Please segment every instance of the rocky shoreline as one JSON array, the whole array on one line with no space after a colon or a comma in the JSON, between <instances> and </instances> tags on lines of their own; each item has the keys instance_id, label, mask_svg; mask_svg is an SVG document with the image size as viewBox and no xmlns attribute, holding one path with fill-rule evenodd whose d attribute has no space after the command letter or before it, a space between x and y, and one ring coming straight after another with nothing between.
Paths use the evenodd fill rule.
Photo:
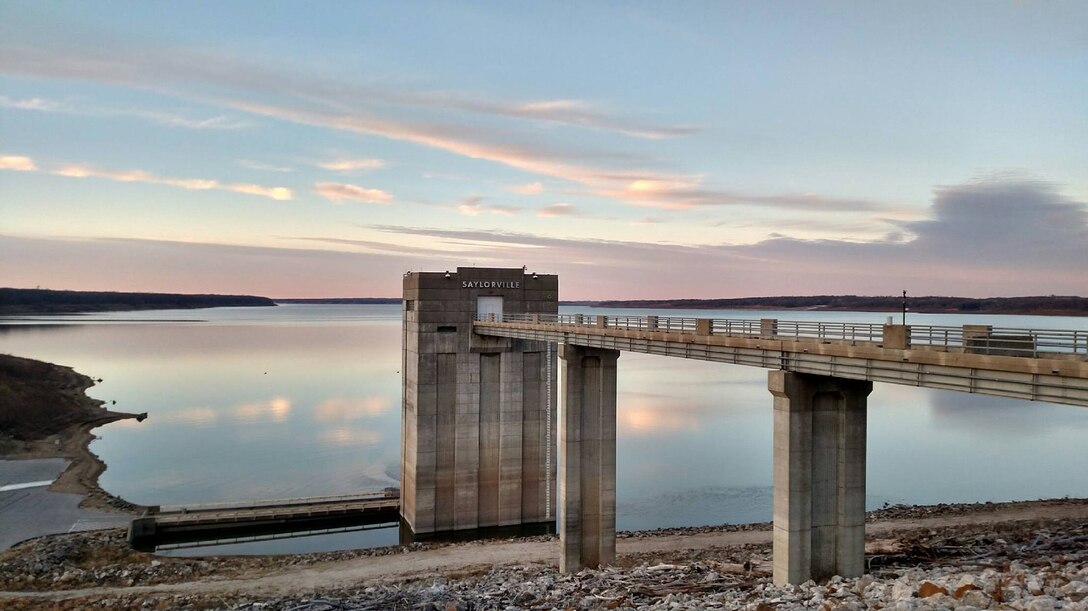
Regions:
<instances>
[{"instance_id":1,"label":"rocky shoreline","mask_svg":"<svg viewBox=\"0 0 1088 611\"><path fill-rule=\"evenodd\" d=\"M354 609L741 609L969 609L1088 609L1088 499L1063 499L1049 501L894 507L872 512L867 554L868 574L859 578L781 587L771 583L771 547L766 523L624 533L617 565L570 575L558 573L551 550L559 544L553 535L519 541L542 549L547 560L495 561L491 552L504 542L437 543L295 556L167 558L130 550L121 530L45 537L19 545L0 556L0 607L15 609L80 609L84 608L297 610ZM380 578L353 575L352 570L401 562L404 566L421 567L437 556L453 560L441 570L393 572ZM708 537L745 537L759 535L760 543L708 544ZM340 572L344 575L331 581L316 578Z\"/></svg>"},{"instance_id":2,"label":"rocky shoreline","mask_svg":"<svg viewBox=\"0 0 1088 611\"><path fill-rule=\"evenodd\" d=\"M3 390L3 405L0 409L0 460L19 460L46 458L67 458L72 463L50 488L52 491L84 495L83 507L137 513L142 507L110 494L99 486L98 479L107 466L89 449L94 429L122 419L141 419L145 415L107 410L102 401L89 397L85 392L97 383L90 377L64 366L0 353L0 386Z\"/></svg>"}]
</instances>

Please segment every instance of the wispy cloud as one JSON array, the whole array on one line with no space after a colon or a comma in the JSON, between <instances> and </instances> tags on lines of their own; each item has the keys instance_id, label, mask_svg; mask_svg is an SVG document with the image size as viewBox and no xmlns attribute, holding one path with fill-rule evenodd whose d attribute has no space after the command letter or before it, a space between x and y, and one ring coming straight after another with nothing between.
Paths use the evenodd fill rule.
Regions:
<instances>
[{"instance_id":1,"label":"wispy cloud","mask_svg":"<svg viewBox=\"0 0 1088 611\"><path fill-rule=\"evenodd\" d=\"M323 182L314 184L315 191L323 197L336 203L341 203L345 201L354 201L367 203L388 204L394 200L392 195L380 189L368 188L352 184Z\"/></svg>"},{"instance_id":2,"label":"wispy cloud","mask_svg":"<svg viewBox=\"0 0 1088 611\"><path fill-rule=\"evenodd\" d=\"M21 100L12 99L5 96L0 96L0 107L21 110L29 110L46 112L58 110L59 104L53 101L40 98L32 98Z\"/></svg>"},{"instance_id":3,"label":"wispy cloud","mask_svg":"<svg viewBox=\"0 0 1088 611\"><path fill-rule=\"evenodd\" d=\"M383 160L374 158L362 158L358 159L342 159L333 161L315 162L312 164L327 170L339 172L350 172L364 170L371 170L383 168L387 163Z\"/></svg>"},{"instance_id":4,"label":"wispy cloud","mask_svg":"<svg viewBox=\"0 0 1088 611\"><path fill-rule=\"evenodd\" d=\"M244 159L240 159L235 162L240 166L255 170L280 173L289 173L294 171L293 167L281 166Z\"/></svg>"},{"instance_id":5,"label":"wispy cloud","mask_svg":"<svg viewBox=\"0 0 1088 611\"><path fill-rule=\"evenodd\" d=\"M530 183L508 187L509 190L513 192L525 195L534 195L542 193L544 190L543 184L539 182L530 182Z\"/></svg>"},{"instance_id":6,"label":"wispy cloud","mask_svg":"<svg viewBox=\"0 0 1088 611\"><path fill-rule=\"evenodd\" d=\"M66 165L53 170L51 174L73 178L96 178L128 183L141 183L168 186L190 190L220 190L260 196L282 201L293 199L293 191L284 187L271 187L248 183L224 183L214 179L194 178L180 178L159 176L143 170L108 170L86 165Z\"/></svg>"},{"instance_id":7,"label":"wispy cloud","mask_svg":"<svg viewBox=\"0 0 1088 611\"><path fill-rule=\"evenodd\" d=\"M510 266L514 264L561 274L564 299L727 297L766 295L864 294L887 295L906 288L911 294L953 294L966 296L1077 294L1088 284L1088 270L1083 263L1088 247L1088 204L1064 196L1051 185L1026 181L985 181L937 188L928 220L903 223L902 232L911 234L866 242L777 238L751 244L678 245L644 242L557 237L484 228L468 230L380 225L363 228L360 239L313 238L313 243L358 242L367 252L346 252L341 249L255 247L155 240L31 238L0 235L0 259L5 265L5 281L14 286L33 286L46 276L63 288L210 292L242 292L286 297L353 296L365 285L376 295L398 295L404 269L445 268L460 265ZM422 244L421 249L406 251L405 244Z\"/></svg>"},{"instance_id":8,"label":"wispy cloud","mask_svg":"<svg viewBox=\"0 0 1088 611\"><path fill-rule=\"evenodd\" d=\"M734 206L743 205L817 211L872 211L887 208L884 204L875 201L853 198L837 198L814 193L792 193L766 194L748 193L705 187L701 176L664 179L643 178L631 181L617 189L603 189L601 194L623 200L634 205L676 210L713 206Z\"/></svg>"},{"instance_id":9,"label":"wispy cloud","mask_svg":"<svg viewBox=\"0 0 1088 611\"><path fill-rule=\"evenodd\" d=\"M131 117L166 126L203 130L227 130L251 127L251 122L220 115L202 118L197 118L169 112L134 109L120 109L89 106L81 107L65 102L60 102L39 98L32 98L19 100L0 95L0 107L22 110L56 113L93 117Z\"/></svg>"},{"instance_id":10,"label":"wispy cloud","mask_svg":"<svg viewBox=\"0 0 1088 611\"><path fill-rule=\"evenodd\" d=\"M577 213L576 207L568 203L557 203L542 209L537 212L537 216L547 218L561 216L569 216Z\"/></svg>"},{"instance_id":11,"label":"wispy cloud","mask_svg":"<svg viewBox=\"0 0 1088 611\"><path fill-rule=\"evenodd\" d=\"M742 205L812 211L833 210L869 211L885 207L881 202L804 193L744 193L707 184L703 176L663 171L655 160L632 157L628 152L579 150L571 145L555 151L543 144L535 132L526 132L524 121L606 130L644 138L669 138L697 132L693 127L645 124L598 107L589 101L565 98L507 101L449 91L414 91L355 84L288 66L271 66L203 51L176 49L120 49L115 45L67 51L57 46L0 45L0 70L17 74L93 80L165 91L224 106L235 111L329 129L369 134L441 150L463 157L487 160L533 174L574 182L587 188L591 194L629 204L677 210L709 206ZM426 114L431 117L458 111L519 120L510 123L511 130L489 124L468 126L465 120L442 123L419 118L418 107L450 112Z\"/></svg>"},{"instance_id":12,"label":"wispy cloud","mask_svg":"<svg viewBox=\"0 0 1088 611\"><path fill-rule=\"evenodd\" d=\"M30 157L20 156L0 156L0 170L31 171L38 170L35 162Z\"/></svg>"},{"instance_id":13,"label":"wispy cloud","mask_svg":"<svg viewBox=\"0 0 1088 611\"><path fill-rule=\"evenodd\" d=\"M461 214L469 216L477 216L483 213L498 214L498 215L511 216L518 213L520 209L516 207L505 205L491 205L483 203L485 198L478 196L471 196L463 199L458 206L458 210Z\"/></svg>"},{"instance_id":14,"label":"wispy cloud","mask_svg":"<svg viewBox=\"0 0 1088 611\"><path fill-rule=\"evenodd\" d=\"M689 135L700 130L692 126L656 125L603 109L587 101L566 99L510 101L451 91L402 90L357 84L284 66L274 68L206 51L121 48L115 42L95 48L66 49L61 45L48 46L12 45L0 46L0 70L30 75L97 80L141 86L174 82L201 82L219 87L255 89L311 97L341 108L357 108L362 102L460 112L613 132L641 138L660 139Z\"/></svg>"}]
</instances>

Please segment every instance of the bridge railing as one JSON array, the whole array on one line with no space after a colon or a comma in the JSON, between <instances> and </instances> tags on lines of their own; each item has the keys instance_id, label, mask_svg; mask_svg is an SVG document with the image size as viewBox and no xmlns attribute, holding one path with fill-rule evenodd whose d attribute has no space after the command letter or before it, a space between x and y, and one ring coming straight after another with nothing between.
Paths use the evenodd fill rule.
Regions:
<instances>
[{"instance_id":1,"label":"bridge railing","mask_svg":"<svg viewBox=\"0 0 1088 611\"><path fill-rule=\"evenodd\" d=\"M777 321L777 338L783 338L833 340L853 342L861 341L868 342L880 342L883 338L883 326L879 324L855 323L835 323L808 321Z\"/></svg>"},{"instance_id":2,"label":"bridge railing","mask_svg":"<svg viewBox=\"0 0 1088 611\"><path fill-rule=\"evenodd\" d=\"M884 341L884 324L780 320L774 319L700 319L692 317L648 316L618 316L575 314L505 314L500 316L478 315L477 320L491 320L497 322L532 322L561 325L663 332L692 333L774 339L812 339L826 341L865 342L880 343ZM1009 328L980 325L947 326L935 325L909 325L907 329L907 347L927 347L931 349L993 355L1033 357L1052 355L1073 355L1088 358L1088 331L1073 330Z\"/></svg>"},{"instance_id":3,"label":"bridge railing","mask_svg":"<svg viewBox=\"0 0 1088 611\"><path fill-rule=\"evenodd\" d=\"M958 350L978 354L1036 357L1055 354L1088 356L1088 331L1070 330L1015 328L966 325L962 327L919 325L913 325L909 328L911 346L929 346L951 350Z\"/></svg>"}]
</instances>

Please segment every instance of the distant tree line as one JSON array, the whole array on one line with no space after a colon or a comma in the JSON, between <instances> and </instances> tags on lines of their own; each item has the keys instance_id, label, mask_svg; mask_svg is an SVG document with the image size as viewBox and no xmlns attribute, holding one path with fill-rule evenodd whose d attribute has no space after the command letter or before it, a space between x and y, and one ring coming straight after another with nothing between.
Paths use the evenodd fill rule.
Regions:
<instances>
[{"instance_id":1,"label":"distant tree line","mask_svg":"<svg viewBox=\"0 0 1088 611\"><path fill-rule=\"evenodd\" d=\"M19 314L62 313L164 309L190 309L216 307L264 306L276 306L272 300L264 297L241 295L197 295L157 293L64 291L62 290L0 288L0 314L9 315Z\"/></svg>"},{"instance_id":2,"label":"distant tree line","mask_svg":"<svg viewBox=\"0 0 1088 611\"><path fill-rule=\"evenodd\" d=\"M900 311L903 303L902 296L885 296L826 295L822 296L793 296L716 299L630 300L587 301L563 302L570 305L582 305L598 307L684 309L797 309L851 311ZM1042 296L977 298L935 296L907 297L909 311L932 313L1037 314L1042 315L1088 315L1088 298L1075 296L1053 296Z\"/></svg>"},{"instance_id":3,"label":"distant tree line","mask_svg":"<svg viewBox=\"0 0 1088 611\"><path fill-rule=\"evenodd\" d=\"M352 298L321 298L299 299L275 299L275 303L288 304L324 304L347 305L371 305L398 304L402 302L402 298L357 297Z\"/></svg>"}]
</instances>

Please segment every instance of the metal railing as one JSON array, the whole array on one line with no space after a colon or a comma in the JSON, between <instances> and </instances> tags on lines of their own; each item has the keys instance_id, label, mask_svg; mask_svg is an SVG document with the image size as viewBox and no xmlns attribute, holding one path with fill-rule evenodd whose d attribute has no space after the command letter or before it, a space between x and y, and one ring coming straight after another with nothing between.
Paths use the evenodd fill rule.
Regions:
<instances>
[{"instance_id":1,"label":"metal railing","mask_svg":"<svg viewBox=\"0 0 1088 611\"><path fill-rule=\"evenodd\" d=\"M703 334L783 340L812 340L830 342L849 342L884 343L884 325L871 323L792 321L772 319L701 319L690 317L650 316L619 316L576 314L505 314L501 315L476 315L478 322L529 323L608 329L619 329L656 332ZM907 347L990 355L1031 357L1069 355L1088 358L1088 331L1076 330L1009 328L982 325L965 325L961 327L930 325L909 325L907 336Z\"/></svg>"}]
</instances>

